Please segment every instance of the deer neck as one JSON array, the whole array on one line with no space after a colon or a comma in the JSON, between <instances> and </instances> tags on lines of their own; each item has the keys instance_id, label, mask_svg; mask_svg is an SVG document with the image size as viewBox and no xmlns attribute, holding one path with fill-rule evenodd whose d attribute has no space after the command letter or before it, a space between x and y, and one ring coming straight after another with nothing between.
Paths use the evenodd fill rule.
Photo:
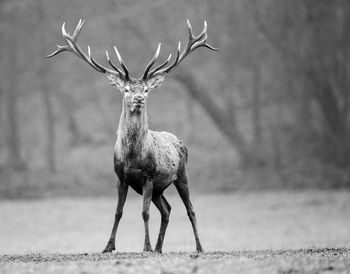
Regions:
<instances>
[{"instance_id":1,"label":"deer neck","mask_svg":"<svg viewBox=\"0 0 350 274\"><path fill-rule=\"evenodd\" d=\"M117 142L121 145L120 148L123 155L128 158L134 158L138 156L141 152L144 147L148 132L148 119L147 115L146 106L139 112L132 112L123 104L122 112L120 118L117 134L118 138Z\"/></svg>"}]
</instances>

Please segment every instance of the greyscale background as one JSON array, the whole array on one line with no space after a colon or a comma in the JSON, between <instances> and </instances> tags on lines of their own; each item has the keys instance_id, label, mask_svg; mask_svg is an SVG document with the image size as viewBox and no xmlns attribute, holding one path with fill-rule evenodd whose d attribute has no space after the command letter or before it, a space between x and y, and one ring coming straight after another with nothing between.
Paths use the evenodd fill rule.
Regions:
<instances>
[{"instance_id":1,"label":"greyscale background","mask_svg":"<svg viewBox=\"0 0 350 274\"><path fill-rule=\"evenodd\" d=\"M149 124L152 130L172 132L184 141L189 150L188 169L191 193L197 216L200 235L205 251L216 251L314 248L331 247L348 247L350 243L350 195L348 191L350 183L350 2L345 0L330 1L320 0L283 1L275 0L190 0L101 1L85 0L2 0L0 4L0 217L0 254L98 252L102 250L110 233L116 201L116 176L113 170L113 150L122 102L122 94L110 86L105 76L98 73L71 53L63 53L49 60L44 57L55 50L57 44L64 45L60 26L66 21L66 31L72 33L80 18L87 20L78 40L84 51L90 45L94 58L107 66L105 50L109 50L112 60L117 60L112 50L116 44L133 77L140 76L161 41L160 61L164 61L170 53L175 54L178 41L186 43L188 37L186 19L190 19L195 35L201 31L205 19L208 23L208 42L220 50L215 52L200 48L191 54L168 76L160 89L150 93L148 103ZM141 251L143 243L142 198L130 190L117 238L117 251ZM172 185L166 192L173 209L163 251L195 251L194 240L186 212L175 189ZM159 213L151 206L151 240L154 245L160 220Z\"/></svg>"}]
</instances>

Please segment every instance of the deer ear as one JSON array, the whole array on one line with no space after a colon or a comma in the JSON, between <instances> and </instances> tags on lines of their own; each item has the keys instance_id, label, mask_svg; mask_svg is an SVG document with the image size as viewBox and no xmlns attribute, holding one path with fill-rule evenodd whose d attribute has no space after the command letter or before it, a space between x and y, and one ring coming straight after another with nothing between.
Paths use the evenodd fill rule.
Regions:
<instances>
[{"instance_id":1,"label":"deer ear","mask_svg":"<svg viewBox=\"0 0 350 274\"><path fill-rule=\"evenodd\" d=\"M160 74L156 75L150 78L147 82L147 84L148 88L153 89L159 88L162 84L165 78L165 75L163 74Z\"/></svg>"},{"instance_id":2,"label":"deer ear","mask_svg":"<svg viewBox=\"0 0 350 274\"><path fill-rule=\"evenodd\" d=\"M111 86L116 87L120 89L122 89L125 85L124 79L123 81L118 75L110 73L107 72L106 74L107 78L109 81L111 85Z\"/></svg>"}]
</instances>

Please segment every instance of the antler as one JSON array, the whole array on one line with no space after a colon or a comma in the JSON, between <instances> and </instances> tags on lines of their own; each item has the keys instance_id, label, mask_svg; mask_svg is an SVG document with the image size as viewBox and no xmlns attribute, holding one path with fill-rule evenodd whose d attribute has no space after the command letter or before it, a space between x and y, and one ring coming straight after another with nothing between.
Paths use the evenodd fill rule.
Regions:
<instances>
[{"instance_id":1,"label":"antler","mask_svg":"<svg viewBox=\"0 0 350 274\"><path fill-rule=\"evenodd\" d=\"M176 58L172 64L166 67L171 57L171 53L167 60L163 63L149 72L150 69L156 61L159 55L160 47L160 43L158 47L155 55L147 66L143 75L144 80L153 76L157 74L163 74L168 73L172 70L189 54L196 49L200 47L205 47L211 50L215 51L218 49L211 46L207 43L207 23L205 20L202 32L197 36L193 35L192 26L187 18L187 23L189 35L189 40L185 49L181 53L181 42L179 41L178 45Z\"/></svg>"},{"instance_id":2,"label":"antler","mask_svg":"<svg viewBox=\"0 0 350 274\"><path fill-rule=\"evenodd\" d=\"M52 57L64 51L69 51L73 53L85 61L98 72L105 73L117 74L118 75L125 80L129 80L129 74L128 70L121 57L116 47L114 47L116 53L120 64L124 72L124 73L115 65L110 60L108 52L106 50L106 56L109 63L114 70L109 69L103 66L96 61L92 57L90 48L88 45L88 55L83 51L77 42L78 37L81 30L84 24L85 20L80 19L78 24L75 29L73 35L66 32L65 27L65 23L63 23L62 28L62 34L65 39L66 46L62 46L58 45L56 51L46 57L48 58Z\"/></svg>"}]
</instances>

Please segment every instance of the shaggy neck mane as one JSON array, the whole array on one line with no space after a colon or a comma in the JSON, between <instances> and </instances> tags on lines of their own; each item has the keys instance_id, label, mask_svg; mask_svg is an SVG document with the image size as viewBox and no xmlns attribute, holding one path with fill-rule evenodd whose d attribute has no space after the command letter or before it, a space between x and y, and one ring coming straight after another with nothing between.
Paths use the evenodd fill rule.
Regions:
<instances>
[{"instance_id":1,"label":"shaggy neck mane","mask_svg":"<svg viewBox=\"0 0 350 274\"><path fill-rule=\"evenodd\" d=\"M139 113L131 113L123 104L123 108L119 123L117 135L118 135L118 138L121 138L122 149L125 156L133 158L137 156L141 151L143 147L144 141L147 135L148 131L148 121L146 109L146 105L143 110Z\"/></svg>"}]
</instances>

